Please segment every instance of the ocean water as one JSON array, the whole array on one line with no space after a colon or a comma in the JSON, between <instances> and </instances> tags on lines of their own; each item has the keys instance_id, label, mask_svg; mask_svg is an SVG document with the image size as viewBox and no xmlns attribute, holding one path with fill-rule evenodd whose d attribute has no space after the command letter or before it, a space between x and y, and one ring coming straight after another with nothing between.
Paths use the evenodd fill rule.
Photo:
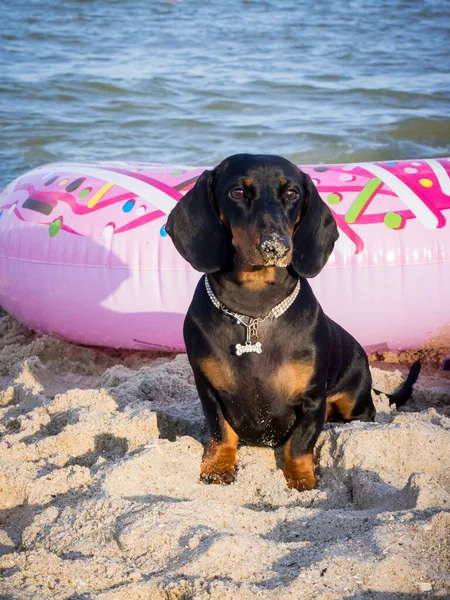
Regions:
<instances>
[{"instance_id":1,"label":"ocean water","mask_svg":"<svg viewBox=\"0 0 450 600\"><path fill-rule=\"evenodd\" d=\"M300 164L450 155L450 111L449 4L440 0L367 1L359 0L227 0L129 0L30 0L0 1L3 17L0 27L0 188L25 170L46 162L65 160L142 160L195 165L213 165L231 153L245 151L281 154Z\"/></svg>"}]
</instances>

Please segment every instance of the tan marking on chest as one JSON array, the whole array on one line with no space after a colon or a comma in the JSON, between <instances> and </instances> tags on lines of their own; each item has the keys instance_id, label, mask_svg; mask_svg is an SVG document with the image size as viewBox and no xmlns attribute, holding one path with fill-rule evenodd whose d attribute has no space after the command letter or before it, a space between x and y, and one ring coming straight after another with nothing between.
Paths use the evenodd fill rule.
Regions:
<instances>
[{"instance_id":1,"label":"tan marking on chest","mask_svg":"<svg viewBox=\"0 0 450 600\"><path fill-rule=\"evenodd\" d=\"M275 282L277 277L277 272L276 267L268 267L260 269L253 271L242 271L238 273L238 277L239 281L243 283L247 288L254 290L261 290L267 285L271 284Z\"/></svg>"},{"instance_id":2,"label":"tan marking on chest","mask_svg":"<svg viewBox=\"0 0 450 600\"><path fill-rule=\"evenodd\" d=\"M333 416L337 417L339 416L348 421L352 419L352 412L354 405L354 400L349 394L345 393L338 393L327 398L326 407L326 420Z\"/></svg>"},{"instance_id":3,"label":"tan marking on chest","mask_svg":"<svg viewBox=\"0 0 450 600\"><path fill-rule=\"evenodd\" d=\"M234 391L236 387L236 381L231 367L228 363L213 357L208 357L198 361L198 365L201 371L216 390L220 392L226 392L230 393Z\"/></svg>"},{"instance_id":4,"label":"tan marking on chest","mask_svg":"<svg viewBox=\"0 0 450 600\"><path fill-rule=\"evenodd\" d=\"M280 392L290 399L302 395L308 388L314 373L314 368L312 364L298 361L291 361L280 366L271 378L271 383L274 389Z\"/></svg>"}]
</instances>

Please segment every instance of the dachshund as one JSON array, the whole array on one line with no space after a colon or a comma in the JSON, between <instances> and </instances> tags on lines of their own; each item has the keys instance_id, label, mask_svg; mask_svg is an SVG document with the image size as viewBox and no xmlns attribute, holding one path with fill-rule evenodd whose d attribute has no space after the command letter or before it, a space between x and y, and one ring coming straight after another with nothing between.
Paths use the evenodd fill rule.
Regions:
<instances>
[{"instance_id":1,"label":"dachshund","mask_svg":"<svg viewBox=\"0 0 450 600\"><path fill-rule=\"evenodd\" d=\"M332 213L320 196L311 178L288 160L274 155L237 154L229 157L212 170L206 170L170 213L166 229L179 253L197 270L205 273L198 284L184 322L184 340L210 435L201 464L201 480L206 483L230 484L235 479L238 442L275 447L283 445L284 473L288 487L302 491L317 487L313 455L314 447L326 421L374 420L375 411L371 393L372 382L366 353L358 342L343 328L325 315L308 282L323 269L338 237L338 230ZM398 407L408 400L421 363L414 365L406 381L393 397Z\"/></svg>"}]
</instances>

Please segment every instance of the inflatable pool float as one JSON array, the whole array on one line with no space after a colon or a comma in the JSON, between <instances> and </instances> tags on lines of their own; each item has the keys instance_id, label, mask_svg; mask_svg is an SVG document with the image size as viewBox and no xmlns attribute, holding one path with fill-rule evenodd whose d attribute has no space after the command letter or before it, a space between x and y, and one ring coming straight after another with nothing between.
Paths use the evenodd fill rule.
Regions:
<instances>
[{"instance_id":1,"label":"inflatable pool float","mask_svg":"<svg viewBox=\"0 0 450 600\"><path fill-rule=\"evenodd\" d=\"M183 350L182 323L199 276L178 254L165 231L166 216L206 167L191 168L150 163L101 162L97 163L58 163L41 166L14 180L0 195L0 305L35 331L79 343L125 348ZM450 158L336 165L301 166L311 177L335 216L341 234L326 268L311 283L325 311L355 336L368 350L405 349L433 342L450 322Z\"/></svg>"}]
</instances>

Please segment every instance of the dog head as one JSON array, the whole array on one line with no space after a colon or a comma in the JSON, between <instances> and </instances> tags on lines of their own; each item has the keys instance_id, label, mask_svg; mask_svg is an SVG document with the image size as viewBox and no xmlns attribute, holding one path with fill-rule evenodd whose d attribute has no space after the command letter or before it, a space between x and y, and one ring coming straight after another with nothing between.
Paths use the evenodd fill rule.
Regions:
<instances>
[{"instance_id":1,"label":"dog head","mask_svg":"<svg viewBox=\"0 0 450 600\"><path fill-rule=\"evenodd\" d=\"M209 273L219 271L234 253L241 261L255 267L277 266L284 267L291 265L298 274L305 277L313 277L319 273L328 259L338 235L336 224L330 209L321 199L311 178L286 159L272 155L237 154L227 158L212 171L206 171L200 176L195 185L179 202L169 216L166 228L180 254L197 270Z\"/></svg>"}]
</instances>

